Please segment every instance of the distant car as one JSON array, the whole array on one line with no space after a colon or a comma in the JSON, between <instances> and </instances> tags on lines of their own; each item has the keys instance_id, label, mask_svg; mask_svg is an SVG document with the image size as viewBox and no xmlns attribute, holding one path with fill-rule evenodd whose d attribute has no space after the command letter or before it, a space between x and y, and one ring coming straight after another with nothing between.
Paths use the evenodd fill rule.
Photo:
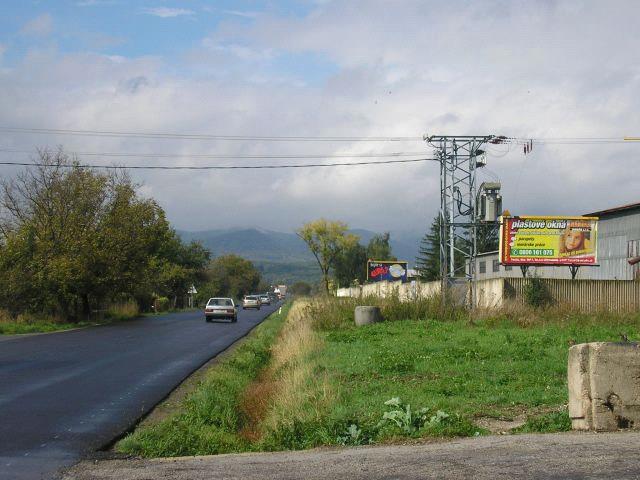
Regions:
<instances>
[{"instance_id":1,"label":"distant car","mask_svg":"<svg viewBox=\"0 0 640 480\"><path fill-rule=\"evenodd\" d=\"M264 295L260 295L260 298L261 304L266 305L270 305L271 303L271 297L268 295L270 294L262 294Z\"/></svg>"},{"instance_id":2,"label":"distant car","mask_svg":"<svg viewBox=\"0 0 640 480\"><path fill-rule=\"evenodd\" d=\"M242 306L243 310L250 308L254 308L258 310L260 310L261 305L261 301L259 296L255 295L248 295L243 298Z\"/></svg>"},{"instance_id":3,"label":"distant car","mask_svg":"<svg viewBox=\"0 0 640 480\"><path fill-rule=\"evenodd\" d=\"M210 322L215 319L231 319L232 322L237 322L237 307L232 298L210 298L205 307L205 318L206 322Z\"/></svg>"}]
</instances>

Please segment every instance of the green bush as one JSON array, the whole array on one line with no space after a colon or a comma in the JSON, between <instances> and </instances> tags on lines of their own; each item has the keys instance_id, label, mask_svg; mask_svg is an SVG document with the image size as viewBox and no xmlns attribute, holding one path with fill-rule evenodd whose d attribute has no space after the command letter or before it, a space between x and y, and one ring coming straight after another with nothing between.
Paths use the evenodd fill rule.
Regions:
<instances>
[{"instance_id":1,"label":"green bush","mask_svg":"<svg viewBox=\"0 0 640 480\"><path fill-rule=\"evenodd\" d=\"M550 305L552 302L552 298L545 283L540 277L533 276L528 279L523 291L525 302L529 305L535 307L542 307Z\"/></svg>"},{"instance_id":2,"label":"green bush","mask_svg":"<svg viewBox=\"0 0 640 480\"><path fill-rule=\"evenodd\" d=\"M166 297L159 297L155 299L154 303L154 307L156 312L165 312L169 310L170 304L170 300Z\"/></svg>"}]
</instances>

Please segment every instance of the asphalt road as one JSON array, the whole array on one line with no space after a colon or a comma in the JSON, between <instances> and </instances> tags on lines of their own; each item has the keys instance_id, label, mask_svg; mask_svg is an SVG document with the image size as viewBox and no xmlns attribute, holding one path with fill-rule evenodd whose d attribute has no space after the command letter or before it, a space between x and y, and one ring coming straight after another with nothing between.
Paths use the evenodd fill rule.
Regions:
<instances>
[{"instance_id":1,"label":"asphalt road","mask_svg":"<svg viewBox=\"0 0 640 480\"><path fill-rule=\"evenodd\" d=\"M193 371L243 336L278 307L274 305L260 310L239 311L238 323L205 323L202 312L188 312L143 318L127 322L57 333L28 336L0 337L0 480L55 479L60 468L69 466L109 443L128 429Z\"/></svg>"}]
</instances>

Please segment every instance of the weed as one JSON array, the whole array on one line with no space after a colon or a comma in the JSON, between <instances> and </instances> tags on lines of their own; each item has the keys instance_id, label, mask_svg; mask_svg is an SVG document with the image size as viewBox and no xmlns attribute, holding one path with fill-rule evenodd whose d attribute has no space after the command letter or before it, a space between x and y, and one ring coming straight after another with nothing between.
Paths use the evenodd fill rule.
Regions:
<instances>
[{"instance_id":1,"label":"weed","mask_svg":"<svg viewBox=\"0 0 640 480\"><path fill-rule=\"evenodd\" d=\"M571 421L566 407L559 410L540 415L528 417L526 422L523 426L513 430L518 433L539 432L549 433L554 432L571 431Z\"/></svg>"},{"instance_id":2,"label":"weed","mask_svg":"<svg viewBox=\"0 0 640 480\"><path fill-rule=\"evenodd\" d=\"M535 307L543 307L551 304L552 298L544 282L540 277L533 276L528 279L523 291L525 302L529 305Z\"/></svg>"},{"instance_id":3,"label":"weed","mask_svg":"<svg viewBox=\"0 0 640 480\"><path fill-rule=\"evenodd\" d=\"M344 431L342 435L337 438L338 444L345 446L354 446L363 445L363 439L364 439L362 430L355 424L350 424L348 428Z\"/></svg>"}]
</instances>

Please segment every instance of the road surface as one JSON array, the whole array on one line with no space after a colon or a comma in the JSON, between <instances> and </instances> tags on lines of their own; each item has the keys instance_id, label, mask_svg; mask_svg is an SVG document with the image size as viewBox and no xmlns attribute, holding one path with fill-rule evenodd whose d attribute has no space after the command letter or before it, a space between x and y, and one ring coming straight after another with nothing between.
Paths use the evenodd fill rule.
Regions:
<instances>
[{"instance_id":1,"label":"road surface","mask_svg":"<svg viewBox=\"0 0 640 480\"><path fill-rule=\"evenodd\" d=\"M637 453L640 437L639 432L611 433L577 433L512 435L470 438L421 445L368 447L337 449L322 449L303 452L288 452L209 456L173 459L85 461L73 467L65 476L65 480L250 480L268 479L287 480L332 480L425 479L442 480L550 479L563 480L572 479L635 480L640 478L640 457Z\"/></svg>"},{"instance_id":2,"label":"road surface","mask_svg":"<svg viewBox=\"0 0 640 480\"><path fill-rule=\"evenodd\" d=\"M0 480L46 479L56 478L61 467L68 467L85 456L109 443L128 429L193 371L243 336L278 306L265 306L259 311L240 311L237 323L205 323L202 312L188 312L143 318L131 321L58 333L28 336L0 337Z\"/></svg>"}]
</instances>

